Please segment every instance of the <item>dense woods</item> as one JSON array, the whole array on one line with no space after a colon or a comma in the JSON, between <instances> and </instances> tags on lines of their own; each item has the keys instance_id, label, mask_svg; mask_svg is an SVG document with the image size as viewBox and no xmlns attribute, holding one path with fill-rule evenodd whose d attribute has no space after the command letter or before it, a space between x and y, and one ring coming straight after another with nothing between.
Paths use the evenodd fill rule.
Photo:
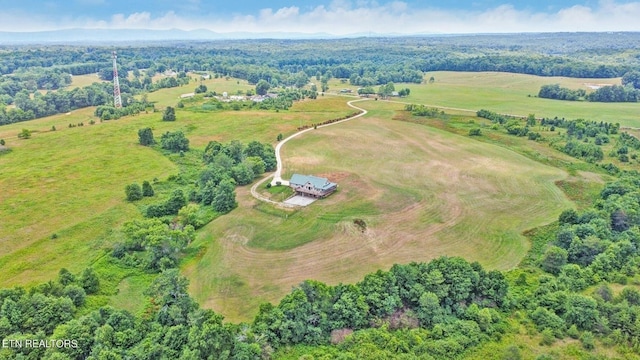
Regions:
<instances>
[{"instance_id":1,"label":"dense woods","mask_svg":"<svg viewBox=\"0 0 640 360\"><path fill-rule=\"evenodd\" d=\"M2 349L0 355L33 358L62 359L81 359L122 358L153 359L159 357L193 359L208 358L249 359L268 358L279 349L299 344L328 346L342 341L345 334L357 332L341 345L341 352L357 354L365 347L374 347L379 356L405 353L419 356L456 357L469 348L500 336L507 330L502 315L506 308L507 284L502 274L496 271L487 272L477 263L470 264L459 258L441 258L428 263L417 263L393 266L390 271L381 271L368 275L359 284L330 286L314 281L307 281L299 285L277 305L264 304L252 324L223 324L222 317L209 310L202 310L187 292L187 282L175 269L162 272L146 292L148 303L144 314L136 316L126 311L103 307L77 317L78 310L83 308L85 294L96 292L91 287L75 285L88 283L86 271L77 278L64 269L58 279L28 292L20 288L0 292L2 338L18 341L29 339L75 339L75 345L36 348ZM138 234L140 226L152 225L139 222L127 227L127 233ZM392 347L375 339L381 336L394 340ZM336 348L326 348L326 354L336 354ZM40 322L24 321L32 317ZM419 337L421 346L413 346Z\"/></svg>"}]
</instances>

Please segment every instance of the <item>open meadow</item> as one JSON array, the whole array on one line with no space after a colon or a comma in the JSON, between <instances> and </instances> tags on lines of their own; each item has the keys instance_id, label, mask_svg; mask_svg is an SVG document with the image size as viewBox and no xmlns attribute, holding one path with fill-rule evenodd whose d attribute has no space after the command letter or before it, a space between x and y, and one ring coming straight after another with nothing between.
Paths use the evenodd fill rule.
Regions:
<instances>
[{"instance_id":1,"label":"open meadow","mask_svg":"<svg viewBox=\"0 0 640 360\"><path fill-rule=\"evenodd\" d=\"M250 319L255 315L260 302L277 300L304 279L315 279L331 284L356 281L367 273L399 263L428 260L443 255L457 255L495 269L510 269L517 265L530 247L522 231L556 220L561 210L574 206L553 183L568 176L564 171L535 162L504 148L421 125L391 120L398 105L369 101L358 105L371 110L367 116L341 124L311 132L293 140L283 148L285 179L293 173L322 175L339 184L338 192L303 209L291 211L277 209L252 199L247 187L237 189L239 207L231 213L215 220L202 230L195 246L202 246L203 251L185 265L184 272L190 277L192 293L203 306L212 308L233 321ZM366 229L353 224L356 219L365 220Z\"/></svg>"},{"instance_id":2,"label":"open meadow","mask_svg":"<svg viewBox=\"0 0 640 360\"><path fill-rule=\"evenodd\" d=\"M604 79L595 79L556 77L545 77L521 74L492 72L461 72L439 71L426 73L424 84L396 84L396 90L407 87L412 91L408 97L394 100L453 109L468 110L467 114L474 113L478 110L485 109L500 113L526 116L532 113L539 117L564 117L568 119L580 118L597 121L617 122L626 127L640 127L640 103L606 103L579 101L565 101L537 98L541 85L558 84L563 87L574 89L584 89L588 93L593 90L588 86L608 85L620 85L620 78ZM358 88L334 81L331 85L330 91L338 91L343 88L351 88L354 92ZM433 82L428 82L431 77L435 78Z\"/></svg>"},{"instance_id":3,"label":"open meadow","mask_svg":"<svg viewBox=\"0 0 640 360\"><path fill-rule=\"evenodd\" d=\"M367 117L306 134L284 146L285 178L295 172L323 175L341 184L338 193L305 209L290 211L278 209L251 198L248 186L237 188L239 208L215 220L200 231L193 250L182 267L191 280L191 292L203 306L215 309L234 321L251 319L262 301L276 301L300 281L310 278L332 283L357 281L366 273L398 263L426 260L442 255L460 255L491 268L510 269L517 265L530 246L521 232L554 221L561 210L574 206L553 183L568 177L565 172L530 159L569 159L545 145L514 138L497 139L492 142L506 142L502 147L467 137L466 130L447 129L446 121L432 121L424 124L399 121L403 105L387 101L361 103L372 112ZM88 125L93 118L93 108L1 127L0 136L13 151L0 157L0 209L3 252L0 260L5 276L0 280L3 286L36 284L53 278L63 266L75 272L96 262L121 236L117 230L123 222L141 216L137 206L125 202L123 188L130 182L165 178L177 172L177 166L157 151L137 145L137 129L150 126L157 139L166 131L183 130L194 148L204 148L209 141L253 140L274 143L278 134L291 135L297 127L341 117L354 111L345 105L349 98L328 95L297 103L287 111L244 111L194 112L178 109L176 122L161 122L161 111ZM558 104L557 108L548 107L549 115L566 114L560 105L598 106L593 113L606 114L609 106L633 109L633 104L571 103L527 97L552 78L492 73L441 73L434 73L434 84L396 84L397 88L411 87L411 95L398 101L458 108L487 108L491 110L545 116L534 104ZM139 276L123 280L111 303L137 310L148 278ZM192 92L196 82L147 95L159 110L176 105L181 94ZM202 81L213 91L231 93L252 88L246 82L221 78ZM31 139L21 140L16 137L23 127L34 131ZM584 79L566 79L561 86L579 86ZM366 221L366 230L354 225L356 218ZM508 149L512 146L527 158ZM332 84L332 92L343 84ZM85 126L67 127L82 122Z\"/></svg>"},{"instance_id":4,"label":"open meadow","mask_svg":"<svg viewBox=\"0 0 640 360\"><path fill-rule=\"evenodd\" d=\"M72 81L70 85L69 84L68 89L72 89L78 87L82 88L93 84L94 83L99 82L104 82L106 81L100 79L97 73L91 73L90 74L80 75L76 75L72 76Z\"/></svg>"},{"instance_id":5,"label":"open meadow","mask_svg":"<svg viewBox=\"0 0 640 360\"><path fill-rule=\"evenodd\" d=\"M137 130L144 127L152 127L157 141L165 131L183 130L194 148L204 148L209 141L216 140L225 142L235 139L247 142L254 140L273 143L279 133L290 134L302 123L310 123L343 116L353 111L340 98L328 97L313 101L299 102L288 111L237 111L202 113L194 113L177 110L177 122L163 122L161 112L138 115L111 121L99 122L93 115L94 108L77 110L70 113L0 127L0 139L4 139L12 152L0 155L0 247L0 265L3 270L0 285L4 287L40 283L53 278L63 266L76 273L97 260L110 245L119 240L118 228L123 222L142 215L136 206L126 202L124 188L126 184L157 178L161 180L178 171L176 165L158 151L138 145ZM175 105L177 96L163 94L159 91L149 98L159 97L162 104ZM19 139L18 135L23 128L33 131L31 139ZM176 93L185 92L194 86L172 89ZM69 124L76 125L81 122L85 125L69 128ZM97 123L90 125L92 119Z\"/></svg>"}]
</instances>

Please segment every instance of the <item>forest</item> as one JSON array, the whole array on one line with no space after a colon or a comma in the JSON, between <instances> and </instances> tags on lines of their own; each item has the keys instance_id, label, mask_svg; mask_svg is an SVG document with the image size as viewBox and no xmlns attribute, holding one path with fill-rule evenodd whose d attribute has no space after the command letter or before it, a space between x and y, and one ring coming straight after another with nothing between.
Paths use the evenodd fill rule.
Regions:
<instances>
[{"instance_id":1,"label":"forest","mask_svg":"<svg viewBox=\"0 0 640 360\"><path fill-rule=\"evenodd\" d=\"M140 178L122 186L122 198L135 209L134 219L118 224L119 240L100 261L120 269L154 276L144 293L143 310L138 313L105 305L103 297L113 291L112 278L100 278L92 266L75 273L63 268L51 280L37 285L0 289L0 359L450 359L481 358L497 346L496 359L523 359L526 351L517 341L525 335L535 339L539 360L560 358L553 345L572 343L575 358L640 357L640 174L636 169L640 140L615 122L557 117L514 116L483 109L463 118L470 138L499 142L520 151L514 141L542 144L566 157L562 166L572 175L588 169L603 179L597 191L575 208L565 209L553 223L525 232L531 247L515 270L494 270L456 256L441 256L430 261L396 264L371 272L355 282L329 285L315 280L302 281L277 302L264 302L250 321L231 323L190 295L188 279L179 271L183 261L198 257L200 249L191 247L199 229L237 209L236 191L277 168L274 144L282 140L282 133L270 141L209 140L200 148L193 145L192 123L176 130L159 132L153 127L140 127L130 134L140 148L160 155L178 170L165 179ZM360 95L373 95L371 102L381 103L398 88L400 99L415 93L405 86L426 83L425 73L434 70L508 72L546 76L622 79L622 86L605 86L589 93L551 85L541 87L538 98L594 102L638 102L640 82L640 34L571 34L343 39L339 40L246 40L161 44L127 44L117 49L123 106L120 110L113 106L111 46L5 46L0 49L0 126L90 107L98 122L142 114L158 112L158 123L180 123L187 115L238 112L249 117L256 111L285 112L297 103L322 97L330 82L360 87ZM204 75L252 85L238 96L273 95L260 101L229 101L195 79ZM419 123L424 118L454 125L453 116L435 107L408 103L393 111L395 117ZM147 97L152 93L181 86L196 88L192 97L176 99L173 105L159 108ZM97 74L94 84L69 89L74 75ZM344 119L350 115L314 124L299 125L299 130ZM24 346L25 342L52 343L57 346ZM158 76L173 71L175 76Z\"/></svg>"},{"instance_id":2,"label":"forest","mask_svg":"<svg viewBox=\"0 0 640 360\"><path fill-rule=\"evenodd\" d=\"M608 78L624 76L639 65L639 57L627 51L639 42L637 34L627 33L620 37L615 34L582 34L478 36L400 38L396 39L368 38L333 40L238 40L168 44L128 45L118 48L119 74L132 74L119 80L124 106L133 105L135 95L163 88L179 86L187 81L187 72L203 72L246 80L253 85L264 79L272 88L294 86L300 88L313 79L323 91L331 78L342 79L353 85L364 87L396 83L422 83L424 72L441 70L460 71L495 71L547 76L560 76L590 78ZM0 111L0 124L28 120L88 106L108 105L114 102L109 86L104 83L81 89L67 89L72 76L97 73L102 80L111 82L113 75L111 61L113 47L83 46L66 46L36 47L32 46L4 46L0 51L0 104L16 106ZM602 88L602 95L590 94L590 101L637 101L637 94L605 94L608 88ZM177 72L177 76L154 81L153 76L169 70ZM544 97L559 98L566 96L541 91ZM529 45L545 41L545 46L522 45L523 36ZM384 45L386 52L375 51Z\"/></svg>"}]
</instances>

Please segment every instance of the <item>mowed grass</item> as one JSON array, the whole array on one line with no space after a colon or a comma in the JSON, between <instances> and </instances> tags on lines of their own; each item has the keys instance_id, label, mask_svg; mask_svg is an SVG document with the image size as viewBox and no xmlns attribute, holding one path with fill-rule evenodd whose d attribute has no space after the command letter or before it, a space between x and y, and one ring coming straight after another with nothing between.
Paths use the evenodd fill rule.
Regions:
<instances>
[{"instance_id":1,"label":"mowed grass","mask_svg":"<svg viewBox=\"0 0 640 360\"><path fill-rule=\"evenodd\" d=\"M124 199L124 186L132 182L166 177L175 170L174 165L159 153L137 144L138 118L125 119L117 122L100 123L73 128L64 127L65 116L58 120L46 119L0 127L0 138L7 138L12 151L0 157L0 212L2 220L0 224L0 241L2 248L0 259L3 274L0 285L5 286L38 282L49 279L63 266L72 271L79 271L93 261L111 231L128 218L139 214L134 205L127 204ZM17 140L14 135L22 127L36 130L31 139ZM56 124L57 131L46 130L52 122ZM56 239L51 238L53 234L57 235Z\"/></svg>"},{"instance_id":2,"label":"mowed grass","mask_svg":"<svg viewBox=\"0 0 640 360\"><path fill-rule=\"evenodd\" d=\"M353 112L353 109L347 106L343 98L326 96L313 100L308 99L295 103L289 110L280 112L257 110L214 112L205 113L185 111L178 109L177 113L178 119L194 126L188 125L189 138L194 147L204 147L212 140L226 142L235 139L247 142L253 140L275 144L277 135L281 133L285 137L296 132L298 126L311 124L342 117Z\"/></svg>"},{"instance_id":3,"label":"mowed grass","mask_svg":"<svg viewBox=\"0 0 640 360\"><path fill-rule=\"evenodd\" d=\"M278 300L304 279L314 279L333 284L358 281L367 273L399 263L426 261L442 255L459 255L493 269L507 269L516 267L530 246L521 234L525 230L554 221L562 210L574 206L553 183L565 178L566 172L530 160L507 149L421 125L391 120L396 112L387 109L388 103L371 101L360 105L373 110L366 117L308 133L286 144L283 155L286 174L299 173L326 176L339 183L339 191L326 199L294 212L275 209L269 211L249 195L247 187L238 189L239 208L217 219L204 229L196 243L207 250L184 265L184 272L191 279L191 291L201 304L220 312L233 321L246 320L254 316L261 302ZM367 225L365 232L353 224L356 219L363 219Z\"/></svg>"},{"instance_id":4,"label":"mowed grass","mask_svg":"<svg viewBox=\"0 0 640 360\"><path fill-rule=\"evenodd\" d=\"M409 97L393 100L475 111L485 109L501 113L525 116L532 113L539 117L564 117L568 119L582 118L596 121L617 122L624 126L633 127L640 127L640 103L604 103L580 101L563 101L538 98L537 95L542 85L555 84L574 89L584 89L588 92L593 91L586 85L603 84L620 84L620 78L608 79L588 79L557 77L544 77L520 74L489 72L431 72L424 75L427 80L432 76L436 79L433 83L413 84L395 84L396 89L409 88L411 92Z\"/></svg>"},{"instance_id":5,"label":"mowed grass","mask_svg":"<svg viewBox=\"0 0 640 360\"><path fill-rule=\"evenodd\" d=\"M100 79L98 75L95 73L91 73L93 74L77 75L73 75L71 84L68 87L68 89L73 89L77 87L81 87L79 88L85 87L97 82L107 82L105 81Z\"/></svg>"},{"instance_id":6,"label":"mowed grass","mask_svg":"<svg viewBox=\"0 0 640 360\"><path fill-rule=\"evenodd\" d=\"M157 151L138 145L137 130L144 127L152 127L157 141L165 131L184 130L194 148L204 148L211 139L226 142L236 139L246 143L252 140L274 143L278 133L293 133L301 120L315 122L343 116L352 111L341 99L328 97L313 101L306 101L295 104L290 111L237 111L206 113L193 113L178 109L176 122L161 122L161 112L144 114L101 123L93 117L93 107L37 120L0 127L0 139L5 139L12 152L0 156L0 266L3 270L0 286L26 285L42 282L54 278L63 266L76 273L92 264L105 248L120 240L116 231L123 222L141 216L136 206L125 202L123 189L127 184L156 178L163 179L178 171L174 163ZM17 139L22 128L34 131L31 139ZM84 123L82 127L68 128L69 123L75 124ZM88 125L91 118L97 121L94 125ZM164 89L154 94L161 95Z\"/></svg>"}]
</instances>

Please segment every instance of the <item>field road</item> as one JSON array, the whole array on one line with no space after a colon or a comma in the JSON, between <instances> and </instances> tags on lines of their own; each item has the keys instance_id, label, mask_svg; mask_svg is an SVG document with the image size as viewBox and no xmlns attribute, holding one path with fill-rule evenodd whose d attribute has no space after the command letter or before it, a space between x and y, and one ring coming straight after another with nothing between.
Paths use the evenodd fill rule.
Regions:
<instances>
[{"instance_id":1,"label":"field road","mask_svg":"<svg viewBox=\"0 0 640 360\"><path fill-rule=\"evenodd\" d=\"M271 182L273 186L279 185L277 184L288 186L289 182L282 179L281 175L282 173L283 165L280 151L283 145L288 141L306 132L315 130L313 127L311 128L305 129L291 135L278 143L275 149L275 154L277 162L277 167L275 172L256 183L251 188L251 192L252 196L259 200L281 206L288 207L294 207L295 205L286 204L282 202L278 202L268 199L257 192L257 188L267 180L273 178ZM367 114L365 109L353 105L354 102L365 101L370 99L358 99L347 102L347 105L355 109L360 111L360 113L354 116L335 122L317 126L319 128L335 125L358 118Z\"/></svg>"}]
</instances>

